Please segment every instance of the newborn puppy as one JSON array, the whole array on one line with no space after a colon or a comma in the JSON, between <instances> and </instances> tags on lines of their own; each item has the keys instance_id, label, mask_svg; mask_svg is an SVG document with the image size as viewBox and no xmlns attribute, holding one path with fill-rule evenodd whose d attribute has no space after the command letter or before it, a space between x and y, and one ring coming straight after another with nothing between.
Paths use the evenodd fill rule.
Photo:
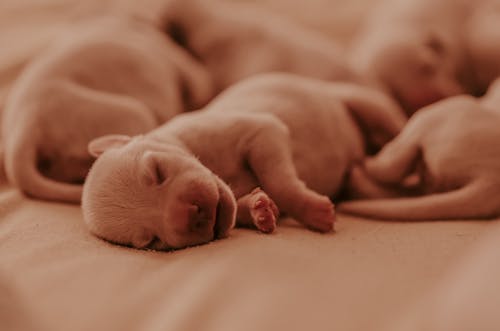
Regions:
<instances>
[{"instance_id":1,"label":"newborn puppy","mask_svg":"<svg viewBox=\"0 0 500 331\"><path fill-rule=\"evenodd\" d=\"M466 58L461 28L471 6L467 1L445 0L441 1L419 0L389 0L382 3L358 34L350 48L351 66L370 79L377 85L396 99L410 115L422 107L444 98L463 93L472 89L473 80Z\"/></svg>"},{"instance_id":2,"label":"newborn puppy","mask_svg":"<svg viewBox=\"0 0 500 331\"><path fill-rule=\"evenodd\" d=\"M83 181L93 160L86 149L89 141L96 137L111 133L136 135L150 130L187 108L201 107L213 96L213 90L208 73L188 54L151 26L131 19L107 17L88 22L72 30L64 39L57 42L26 68L15 83L3 114L2 129L5 164L8 180L27 194L37 198L73 202L80 202Z\"/></svg>"},{"instance_id":3,"label":"newborn puppy","mask_svg":"<svg viewBox=\"0 0 500 331\"><path fill-rule=\"evenodd\" d=\"M301 26L284 18L247 3L237 3L226 1L182 0L173 0L166 8L162 24L167 32L206 66L213 76L218 90L222 90L230 85L254 74L275 71L292 73L327 80L340 80L355 81L362 80L349 67L342 49L331 40L316 31Z\"/></svg>"},{"instance_id":4,"label":"newborn puppy","mask_svg":"<svg viewBox=\"0 0 500 331\"><path fill-rule=\"evenodd\" d=\"M500 216L500 203L498 199L500 188L500 153L497 147L500 140L500 117L498 113L488 111L474 98L467 96L460 96L444 100L418 112L397 137L383 148L379 154L365 162L364 169L357 168L355 178L350 180L350 187L354 186L358 194L376 200L354 201L346 202L340 205L340 211L374 218L408 220L489 218ZM414 182L408 195L417 195L412 197L401 197L407 191L403 181L415 171L420 178L420 182Z\"/></svg>"},{"instance_id":5,"label":"newborn puppy","mask_svg":"<svg viewBox=\"0 0 500 331\"><path fill-rule=\"evenodd\" d=\"M98 157L85 182L82 203L85 222L94 234L109 241L139 248L150 247L157 249L177 248L204 243L225 235L234 222L236 208L238 225L253 225L263 232L273 232L279 212L284 212L314 230L325 232L333 229L334 209L329 197L335 197L351 164L363 158L365 146L364 133L370 137L384 131L387 137L395 136L405 123L405 117L401 110L382 94L370 89L347 84L337 84L286 74L269 74L250 78L226 90L202 111L178 116L161 127L143 136L131 137L111 135L98 138L89 145L90 152Z\"/></svg>"}]
</instances>

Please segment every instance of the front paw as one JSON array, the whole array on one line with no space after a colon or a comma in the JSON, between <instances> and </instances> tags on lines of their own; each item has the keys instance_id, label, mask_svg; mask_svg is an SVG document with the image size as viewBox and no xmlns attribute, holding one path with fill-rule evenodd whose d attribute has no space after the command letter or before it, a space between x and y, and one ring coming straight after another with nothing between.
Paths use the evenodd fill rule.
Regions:
<instances>
[{"instance_id":1,"label":"front paw","mask_svg":"<svg viewBox=\"0 0 500 331\"><path fill-rule=\"evenodd\" d=\"M272 233L275 229L277 220L279 216L279 212L277 207L274 202L265 192L258 188L252 192L253 203L250 208L250 213L252 217L253 222L257 228L261 231L265 233Z\"/></svg>"}]
</instances>

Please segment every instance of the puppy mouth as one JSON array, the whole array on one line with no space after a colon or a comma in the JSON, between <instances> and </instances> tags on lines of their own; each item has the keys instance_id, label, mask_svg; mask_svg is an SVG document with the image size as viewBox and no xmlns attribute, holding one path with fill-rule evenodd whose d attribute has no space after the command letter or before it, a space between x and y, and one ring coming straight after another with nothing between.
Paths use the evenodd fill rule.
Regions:
<instances>
[{"instance_id":1,"label":"puppy mouth","mask_svg":"<svg viewBox=\"0 0 500 331\"><path fill-rule=\"evenodd\" d=\"M219 239L223 237L226 230L221 221L221 214L222 204L220 200L219 200L216 207L215 219L214 228L214 240Z\"/></svg>"}]
</instances>

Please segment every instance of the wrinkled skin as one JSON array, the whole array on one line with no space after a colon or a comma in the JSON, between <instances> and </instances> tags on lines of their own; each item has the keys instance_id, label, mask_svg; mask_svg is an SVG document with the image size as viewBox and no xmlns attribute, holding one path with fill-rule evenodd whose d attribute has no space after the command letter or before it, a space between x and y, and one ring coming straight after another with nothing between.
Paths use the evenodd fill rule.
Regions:
<instances>
[{"instance_id":1,"label":"wrinkled skin","mask_svg":"<svg viewBox=\"0 0 500 331\"><path fill-rule=\"evenodd\" d=\"M340 207L341 211L364 216L383 219L413 220L444 219L490 218L500 216L500 203L497 198L500 190L500 155L497 147L500 140L500 113L491 111L478 100L469 96L457 96L434 104L417 112L400 134L374 157L366 160L363 167L357 167L352 170L348 185L352 194L361 200L345 202Z\"/></svg>"},{"instance_id":2,"label":"wrinkled skin","mask_svg":"<svg viewBox=\"0 0 500 331\"><path fill-rule=\"evenodd\" d=\"M129 18L103 17L76 25L60 40L50 47L27 67L16 82L9 96L2 118L2 138L7 178L27 194L37 198L73 202L80 202L83 181L93 161L87 150L89 140L110 133L136 135L150 130L186 109L203 106L213 95L212 82L207 72L188 54L151 26Z\"/></svg>"},{"instance_id":3,"label":"wrinkled skin","mask_svg":"<svg viewBox=\"0 0 500 331\"><path fill-rule=\"evenodd\" d=\"M132 138L124 136L104 136L93 141L89 146L90 152L99 157L90 171L84 187L82 206L86 223L94 234L109 241L138 248L148 247L158 249L177 248L204 243L226 235L236 218L239 225L251 226L267 233L274 231L280 212L292 216L310 229L325 232L333 230L335 217L334 208L330 199L336 196L350 167L365 156L366 140L373 139L382 143L395 136L407 121L401 110L384 95L373 90L349 84L329 83L288 74L267 74L248 79L226 90L202 111L180 115L161 127L143 136Z\"/></svg>"}]
</instances>

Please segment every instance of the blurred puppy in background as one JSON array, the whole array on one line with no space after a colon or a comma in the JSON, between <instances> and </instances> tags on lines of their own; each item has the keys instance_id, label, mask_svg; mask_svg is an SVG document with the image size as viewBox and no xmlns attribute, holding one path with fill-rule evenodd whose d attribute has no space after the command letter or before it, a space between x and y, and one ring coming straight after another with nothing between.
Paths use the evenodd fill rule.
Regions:
<instances>
[{"instance_id":1,"label":"blurred puppy in background","mask_svg":"<svg viewBox=\"0 0 500 331\"><path fill-rule=\"evenodd\" d=\"M500 188L500 153L497 146L500 139L500 112L487 110L492 107L490 102L496 98L496 109L498 110L498 91L491 91L492 95L487 96L485 104L470 96L459 96L440 101L417 112L398 136L384 147L376 156L365 161L364 166L354 168L347 184L351 193L362 200L345 202L340 205L340 211L364 216L382 219L414 220L488 218L500 216L500 203L498 199ZM415 181L408 186L411 176L418 177Z\"/></svg>"},{"instance_id":2,"label":"blurred puppy in background","mask_svg":"<svg viewBox=\"0 0 500 331\"><path fill-rule=\"evenodd\" d=\"M478 9L484 7L484 2L498 0L482 0L478 4L465 0L445 0L437 3L433 1L393 0L384 1L368 19L350 46L345 49L319 32L308 29L275 14L265 11L253 4L224 1L188 0L172 0L165 10L165 14L160 24L163 29L204 64L212 74L219 91L244 78L259 73L274 71L288 72L326 80L355 82L380 89L395 99L410 116L420 108L442 99L464 93L479 95L485 92L484 86L478 82L472 69L469 47L476 47L465 38L468 21Z\"/></svg>"},{"instance_id":3,"label":"blurred puppy in background","mask_svg":"<svg viewBox=\"0 0 500 331\"><path fill-rule=\"evenodd\" d=\"M245 78L255 74L275 71L292 73L332 81L364 81L349 67L342 47L319 32L302 26L281 16L265 10L254 4L225 1L189 0L172 0L165 9L165 14L160 24L162 28L205 65L214 78L215 84L219 91Z\"/></svg>"},{"instance_id":4,"label":"blurred puppy in background","mask_svg":"<svg viewBox=\"0 0 500 331\"><path fill-rule=\"evenodd\" d=\"M350 48L351 66L396 99L410 115L419 109L436 101L452 96L464 93L478 94L478 87L475 83L463 36L465 23L477 2L446 0L436 2L428 0L388 0L382 2L362 27Z\"/></svg>"},{"instance_id":5,"label":"blurred puppy in background","mask_svg":"<svg viewBox=\"0 0 500 331\"><path fill-rule=\"evenodd\" d=\"M27 67L16 82L10 94L2 119L2 139L7 179L31 197L53 200L75 202L80 202L83 181L93 161L87 150L88 143L94 138L110 133L135 135L146 132L185 110L201 107L210 100L214 92L210 75L189 54L170 41L165 35L150 25L132 19L115 17L106 17L85 22L71 30L65 38L56 42L43 54Z\"/></svg>"},{"instance_id":6,"label":"blurred puppy in background","mask_svg":"<svg viewBox=\"0 0 500 331\"><path fill-rule=\"evenodd\" d=\"M402 128L406 120L403 111L381 92L351 84L334 83L288 74L267 74L250 78L229 88L201 111L178 116L161 127L143 136L134 137L110 135L95 139L89 146L89 151L98 157L85 183L82 204L85 222L94 234L112 242L140 248L148 247L158 249L177 248L204 243L225 236L236 218L239 225L251 225L263 232L273 232L280 211L303 223L306 227L323 232L332 231L335 218L334 208L330 198L334 198L342 187L347 169L364 157L367 141L374 139L382 143L394 137Z\"/></svg>"}]
</instances>

